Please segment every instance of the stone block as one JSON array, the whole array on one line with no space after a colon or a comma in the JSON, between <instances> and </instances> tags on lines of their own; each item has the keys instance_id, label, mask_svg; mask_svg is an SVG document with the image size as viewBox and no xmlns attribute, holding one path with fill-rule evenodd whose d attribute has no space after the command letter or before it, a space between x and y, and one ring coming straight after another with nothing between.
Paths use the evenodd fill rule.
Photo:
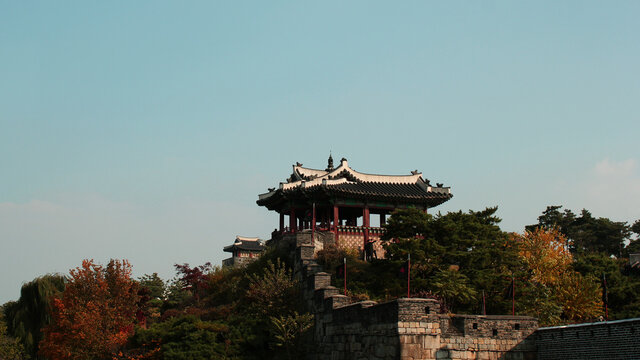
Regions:
<instances>
[{"instance_id":1,"label":"stone block","mask_svg":"<svg viewBox=\"0 0 640 360\"><path fill-rule=\"evenodd\" d=\"M330 274L324 272L320 272L315 274L314 274L308 278L307 288L311 290L315 290L328 287L332 284L330 282L331 278Z\"/></svg>"},{"instance_id":2,"label":"stone block","mask_svg":"<svg viewBox=\"0 0 640 360\"><path fill-rule=\"evenodd\" d=\"M314 258L314 246L313 246L309 244L302 244L297 247L296 252L297 258L301 260L313 260Z\"/></svg>"}]
</instances>

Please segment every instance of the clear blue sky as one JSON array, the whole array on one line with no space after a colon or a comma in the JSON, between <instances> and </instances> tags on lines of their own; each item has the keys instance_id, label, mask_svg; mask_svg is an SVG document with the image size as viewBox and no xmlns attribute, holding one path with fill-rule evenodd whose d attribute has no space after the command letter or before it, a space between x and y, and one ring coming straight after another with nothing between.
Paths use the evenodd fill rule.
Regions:
<instances>
[{"instance_id":1,"label":"clear blue sky","mask_svg":"<svg viewBox=\"0 0 640 360\"><path fill-rule=\"evenodd\" d=\"M311 167L324 167L330 150L337 159L345 156L357 171L404 175L417 168L428 178L452 187L454 197L441 211L477 209L498 205L505 231L520 231L552 203L619 221L640 219L640 180L638 140L640 133L640 1L566 1L386 2L364 1L281 2L249 1L212 2L114 1L0 1L0 263L0 303L18 298L21 284L47 272L66 272L87 257L103 263L110 258L129 258L137 275L156 272L166 279L173 276L173 263L219 263L227 255L221 250L238 235L268 237L278 218L254 203L258 194L284 180L297 160Z\"/></svg>"}]
</instances>

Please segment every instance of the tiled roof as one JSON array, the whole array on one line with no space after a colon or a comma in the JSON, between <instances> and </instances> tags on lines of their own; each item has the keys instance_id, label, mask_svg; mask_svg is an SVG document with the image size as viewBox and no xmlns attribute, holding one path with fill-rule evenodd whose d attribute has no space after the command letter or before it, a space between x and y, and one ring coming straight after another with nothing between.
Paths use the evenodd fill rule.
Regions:
<instances>
[{"instance_id":1,"label":"tiled roof","mask_svg":"<svg viewBox=\"0 0 640 360\"><path fill-rule=\"evenodd\" d=\"M440 191L435 191L427 189L417 184L397 184L391 183L361 182L357 183L350 182L336 185L328 185L326 189L334 193L367 196L377 196L408 199L431 199L442 198L449 199L451 196L448 190Z\"/></svg>"},{"instance_id":2,"label":"tiled roof","mask_svg":"<svg viewBox=\"0 0 640 360\"><path fill-rule=\"evenodd\" d=\"M240 250L253 251L262 251L266 247L262 243L258 238L246 238L238 236L235 241L234 244L224 247L222 251L229 252L233 252L234 249Z\"/></svg>"},{"instance_id":3,"label":"tiled roof","mask_svg":"<svg viewBox=\"0 0 640 360\"><path fill-rule=\"evenodd\" d=\"M305 193L318 191L322 191L330 194L364 198L375 198L398 201L421 202L427 202L431 207L443 203L452 197L449 187L444 187L440 184L436 187L432 187L428 180L424 180L421 173L413 170L410 175L382 175L361 173L350 168L346 159L342 159L341 164L331 171L311 169L302 167L299 163L293 166L293 173L287 183L281 183L278 189L272 189L267 193L259 195L258 205L265 205L285 194L299 192Z\"/></svg>"}]
</instances>

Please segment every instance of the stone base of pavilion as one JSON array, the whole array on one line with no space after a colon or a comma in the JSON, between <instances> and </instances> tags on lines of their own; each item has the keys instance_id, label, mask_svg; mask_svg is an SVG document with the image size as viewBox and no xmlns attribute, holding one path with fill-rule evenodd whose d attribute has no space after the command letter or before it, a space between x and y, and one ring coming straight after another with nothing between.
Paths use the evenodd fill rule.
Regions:
<instances>
[{"instance_id":1,"label":"stone base of pavilion","mask_svg":"<svg viewBox=\"0 0 640 360\"><path fill-rule=\"evenodd\" d=\"M339 226L335 231L314 231L307 229L295 232L280 231L273 231L271 240L266 243L270 246L274 246L292 253L299 247L304 245L308 248L312 248L314 256L321 250L329 246L335 245L339 248L352 249L358 252L359 258L364 259L365 253L365 243L369 242L372 247L374 257L382 259L385 255L380 238L383 233L382 228L368 228L357 226Z\"/></svg>"}]
</instances>

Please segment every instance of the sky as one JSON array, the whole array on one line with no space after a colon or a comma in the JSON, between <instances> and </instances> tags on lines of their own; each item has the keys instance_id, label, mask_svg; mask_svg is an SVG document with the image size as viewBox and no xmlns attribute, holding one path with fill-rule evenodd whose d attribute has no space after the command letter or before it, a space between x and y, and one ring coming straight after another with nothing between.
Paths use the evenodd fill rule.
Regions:
<instances>
[{"instance_id":1,"label":"sky","mask_svg":"<svg viewBox=\"0 0 640 360\"><path fill-rule=\"evenodd\" d=\"M345 156L352 168L365 173L407 174L416 169L433 182L449 185L455 197L432 212L479 210L496 205L505 231L523 231L549 205L561 205L576 212L586 207L595 216L630 222L640 219L640 66L640 1L407 1L401 2L345 1L134 1L0 1L0 304L19 297L20 285L46 273L66 273L87 258L105 264L111 258L130 260L136 277L156 272L166 280L175 276L173 264L218 264L229 255L221 250L239 235L266 238L278 224L277 215L256 205L257 195L285 180L296 161L313 168L325 168L330 151L336 161Z\"/></svg>"}]
</instances>

